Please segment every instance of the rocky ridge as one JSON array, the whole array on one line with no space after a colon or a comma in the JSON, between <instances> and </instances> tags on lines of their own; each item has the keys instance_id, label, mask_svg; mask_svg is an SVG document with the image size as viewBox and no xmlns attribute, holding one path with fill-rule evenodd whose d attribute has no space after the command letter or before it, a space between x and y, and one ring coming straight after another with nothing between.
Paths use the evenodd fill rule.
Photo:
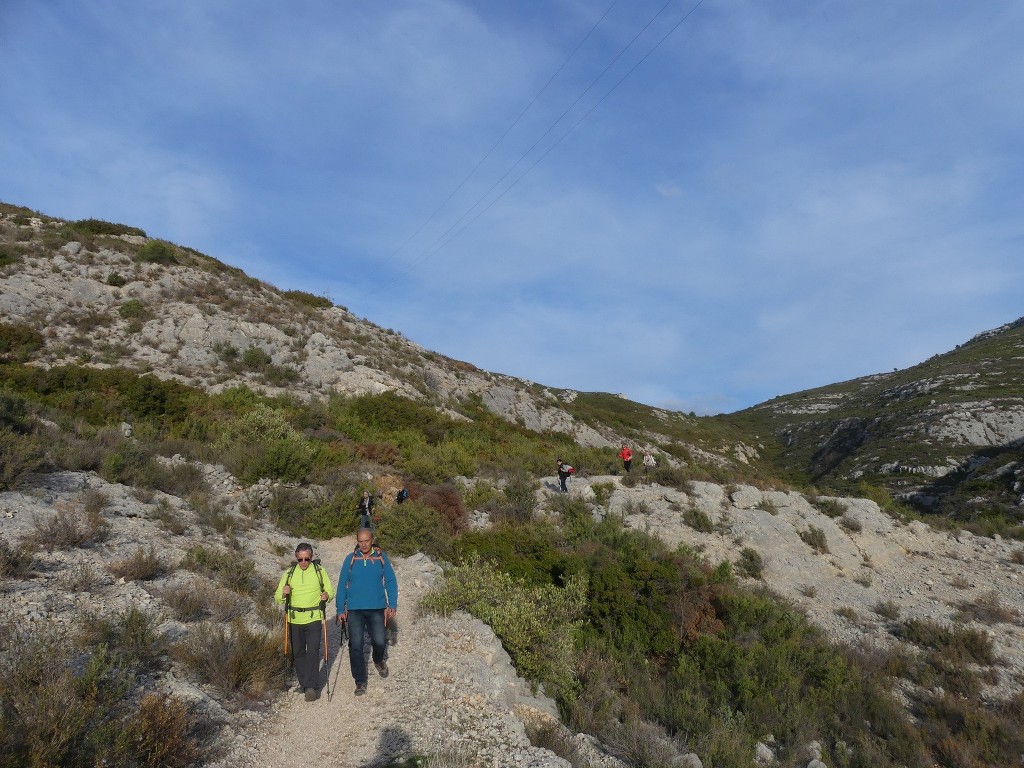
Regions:
<instances>
[{"instance_id":1,"label":"rocky ridge","mask_svg":"<svg viewBox=\"0 0 1024 768\"><path fill-rule=\"evenodd\" d=\"M47 345L34 362L48 366L76 362L101 367L118 366L175 379L213 392L241 384L270 395L286 394L307 398L337 393L349 395L390 393L432 401L444 409L446 403L479 396L490 411L535 431L557 431L572 435L581 445L612 446L620 438L573 419L559 405L575 396L571 391L548 389L514 377L483 371L472 365L429 352L393 330L381 328L324 298L296 291L282 291L197 252L133 234L84 237L62 220L0 210L0 244L15 244L20 252L14 263L1 268L0 315L8 322L25 324L43 331ZM166 247L159 261L139 260L139 249L155 243Z\"/></svg>"}]
</instances>

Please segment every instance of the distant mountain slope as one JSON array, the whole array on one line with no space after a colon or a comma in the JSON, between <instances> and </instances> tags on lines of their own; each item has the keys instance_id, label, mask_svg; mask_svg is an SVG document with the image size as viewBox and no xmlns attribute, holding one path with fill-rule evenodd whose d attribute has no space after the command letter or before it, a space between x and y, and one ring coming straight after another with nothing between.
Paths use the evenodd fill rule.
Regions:
<instances>
[{"instance_id":1,"label":"distant mountain slope","mask_svg":"<svg viewBox=\"0 0 1024 768\"><path fill-rule=\"evenodd\" d=\"M241 384L264 394L308 398L388 392L432 404L450 416L471 418L463 404L480 402L488 411L536 432L565 433L583 447L611 448L625 439L681 461L695 457L718 466L744 465L753 454L735 428L631 402L613 395L557 389L482 369L425 349L392 330L379 327L318 295L279 289L197 251L148 237L142 229L98 220L66 221L0 202L0 322L17 332L41 333L43 342L31 355L31 364L49 367L72 363L149 372L213 392Z\"/></svg>"},{"instance_id":2,"label":"distant mountain slope","mask_svg":"<svg viewBox=\"0 0 1024 768\"><path fill-rule=\"evenodd\" d=\"M882 486L926 511L937 511L966 519L990 514L994 505L1020 520L1024 433L1024 318L977 336L953 350L905 370L866 377L777 398L725 418L769 440L769 457L787 471L806 476L813 482L853 491L863 483ZM975 511L964 506L963 489L975 488L986 504L974 503Z\"/></svg>"}]
</instances>

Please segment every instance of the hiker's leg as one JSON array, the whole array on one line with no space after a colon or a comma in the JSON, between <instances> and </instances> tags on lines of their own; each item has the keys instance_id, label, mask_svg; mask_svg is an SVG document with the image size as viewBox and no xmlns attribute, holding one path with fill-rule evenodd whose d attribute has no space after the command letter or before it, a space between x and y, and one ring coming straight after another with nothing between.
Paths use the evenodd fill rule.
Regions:
<instances>
[{"instance_id":1,"label":"hiker's leg","mask_svg":"<svg viewBox=\"0 0 1024 768\"><path fill-rule=\"evenodd\" d=\"M365 684L367 680L367 671L364 653L364 641L365 611L350 610L348 614L348 631L349 645L350 667L353 679L358 684Z\"/></svg>"},{"instance_id":2,"label":"hiker's leg","mask_svg":"<svg viewBox=\"0 0 1024 768\"><path fill-rule=\"evenodd\" d=\"M290 629L295 671L299 686L303 688L316 687L316 676L310 673L311 661L318 664L318 659L315 652L311 647L310 633L309 628L314 627L319 630L319 624L297 624L291 623Z\"/></svg>"},{"instance_id":3,"label":"hiker's leg","mask_svg":"<svg viewBox=\"0 0 1024 768\"><path fill-rule=\"evenodd\" d=\"M375 664L381 664L386 660L387 642L383 608L379 610L366 611L366 620L370 635L372 648L372 659Z\"/></svg>"}]
</instances>

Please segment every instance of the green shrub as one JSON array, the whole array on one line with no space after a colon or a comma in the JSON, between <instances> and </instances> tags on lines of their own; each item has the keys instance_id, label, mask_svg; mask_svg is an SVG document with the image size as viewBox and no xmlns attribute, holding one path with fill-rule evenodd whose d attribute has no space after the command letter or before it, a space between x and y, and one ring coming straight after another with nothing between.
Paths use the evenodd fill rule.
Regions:
<instances>
[{"instance_id":1,"label":"green shrub","mask_svg":"<svg viewBox=\"0 0 1024 768\"><path fill-rule=\"evenodd\" d=\"M325 309L333 306L333 302L328 298L316 295L300 290L288 290L282 292L282 296L298 304L315 309Z\"/></svg>"},{"instance_id":2,"label":"green shrub","mask_svg":"<svg viewBox=\"0 0 1024 768\"><path fill-rule=\"evenodd\" d=\"M106 617L88 613L79 624L79 640L87 646L103 647L123 670L149 671L157 668L163 661L169 648L168 640L158 629L161 619L157 616L132 606L117 614Z\"/></svg>"},{"instance_id":3,"label":"green shrub","mask_svg":"<svg viewBox=\"0 0 1024 768\"><path fill-rule=\"evenodd\" d=\"M274 478L286 481L296 481L305 477L312 468L317 455L317 447L293 429L282 414L264 405L257 406L228 423L216 445L216 450L221 453L224 464L243 482L252 483L264 477Z\"/></svg>"},{"instance_id":4,"label":"green shrub","mask_svg":"<svg viewBox=\"0 0 1024 768\"><path fill-rule=\"evenodd\" d=\"M103 648L86 652L71 645L63 633L42 633L23 627L5 627L0 636L0 747L4 766L80 766L107 765L181 768L203 762L209 755L210 731L192 709L178 698L161 696L159 703L145 695L139 703L131 701L132 673Z\"/></svg>"},{"instance_id":5,"label":"green shrub","mask_svg":"<svg viewBox=\"0 0 1024 768\"><path fill-rule=\"evenodd\" d=\"M20 433L7 427L0 426L0 456L4 457L0 465L0 491L10 490L18 487L33 475L45 469L47 465L45 446L35 435ZM0 395L0 408L3 408L2 395Z\"/></svg>"},{"instance_id":6,"label":"green shrub","mask_svg":"<svg viewBox=\"0 0 1024 768\"><path fill-rule=\"evenodd\" d=\"M241 361L244 366L250 369L261 370L272 363L272 359L270 355L260 347L255 346L251 346L244 351L241 355Z\"/></svg>"},{"instance_id":7,"label":"green shrub","mask_svg":"<svg viewBox=\"0 0 1024 768\"><path fill-rule=\"evenodd\" d=\"M128 280L117 271L112 271L108 276L105 283L113 287L122 287L127 284Z\"/></svg>"},{"instance_id":8,"label":"green shrub","mask_svg":"<svg viewBox=\"0 0 1024 768\"><path fill-rule=\"evenodd\" d=\"M142 302L136 299L131 299L120 306L118 312L121 317L127 319L140 319L149 317L149 313L145 306Z\"/></svg>"},{"instance_id":9,"label":"green shrub","mask_svg":"<svg viewBox=\"0 0 1024 768\"><path fill-rule=\"evenodd\" d=\"M936 650L944 657L956 663L962 664L971 662L982 665L992 665L995 661L993 640L986 632L957 626L947 627L930 620L913 618L904 622L897 630L897 635L903 639L926 648Z\"/></svg>"},{"instance_id":10,"label":"green shrub","mask_svg":"<svg viewBox=\"0 0 1024 768\"><path fill-rule=\"evenodd\" d=\"M96 219L84 219L73 222L71 225L75 230L92 235L109 235L116 236L125 235L146 237L145 231L138 228Z\"/></svg>"},{"instance_id":11,"label":"green shrub","mask_svg":"<svg viewBox=\"0 0 1024 768\"><path fill-rule=\"evenodd\" d=\"M827 538L823 530L811 524L806 531L802 531L798 534L802 540L815 551L821 554L826 554L830 552L828 545Z\"/></svg>"},{"instance_id":12,"label":"green shrub","mask_svg":"<svg viewBox=\"0 0 1024 768\"><path fill-rule=\"evenodd\" d=\"M705 512L695 507L691 507L683 511L683 519L684 523L698 532L707 533L711 533L715 530L714 525L709 515Z\"/></svg>"},{"instance_id":13,"label":"green shrub","mask_svg":"<svg viewBox=\"0 0 1024 768\"><path fill-rule=\"evenodd\" d=\"M386 508L381 512L376 535L377 541L384 550L395 555L407 556L420 551L435 559L444 560L451 557L453 540L453 535L439 511L415 500L410 500L403 504Z\"/></svg>"},{"instance_id":14,"label":"green shrub","mask_svg":"<svg viewBox=\"0 0 1024 768\"><path fill-rule=\"evenodd\" d=\"M752 548L746 547L741 550L740 557L736 565L738 571L742 574L750 578L758 579L762 578L764 566L763 559L758 551Z\"/></svg>"},{"instance_id":15,"label":"green shrub","mask_svg":"<svg viewBox=\"0 0 1024 768\"><path fill-rule=\"evenodd\" d=\"M45 341L41 333L34 328L24 323L12 323L0 322L0 360L24 362L28 360L39 350L45 346Z\"/></svg>"},{"instance_id":16,"label":"green shrub","mask_svg":"<svg viewBox=\"0 0 1024 768\"><path fill-rule=\"evenodd\" d=\"M167 265L178 263L176 248L169 243L161 240L150 240L139 249L136 255L136 260L143 263L151 263Z\"/></svg>"},{"instance_id":17,"label":"green shrub","mask_svg":"<svg viewBox=\"0 0 1024 768\"><path fill-rule=\"evenodd\" d=\"M839 501L831 498L817 497L812 500L812 504L822 513L831 518L838 518L843 516L846 511L846 507Z\"/></svg>"},{"instance_id":18,"label":"green shrub","mask_svg":"<svg viewBox=\"0 0 1024 768\"><path fill-rule=\"evenodd\" d=\"M255 571L255 562L248 558L227 550L216 550L198 544L189 548L181 563L181 567L210 577L218 581L231 590L245 594L253 594L259 586Z\"/></svg>"},{"instance_id":19,"label":"green shrub","mask_svg":"<svg viewBox=\"0 0 1024 768\"><path fill-rule=\"evenodd\" d=\"M424 597L420 604L426 609L445 614L455 610L464 610L490 625L514 660L517 670L535 684L543 684L549 696L572 697L577 684L574 673L576 643L586 602L586 582L578 576L571 576L563 589L548 585L535 586L503 573L478 558L473 558L447 571L444 583Z\"/></svg>"},{"instance_id":20,"label":"green shrub","mask_svg":"<svg viewBox=\"0 0 1024 768\"><path fill-rule=\"evenodd\" d=\"M760 500L756 506L756 508L775 516L779 514L778 506L769 498L765 497Z\"/></svg>"},{"instance_id":21,"label":"green shrub","mask_svg":"<svg viewBox=\"0 0 1024 768\"><path fill-rule=\"evenodd\" d=\"M594 493L595 497L595 502L602 507L607 507L615 487L614 483L610 482L604 482L600 483L595 483L591 484L591 489Z\"/></svg>"}]
</instances>

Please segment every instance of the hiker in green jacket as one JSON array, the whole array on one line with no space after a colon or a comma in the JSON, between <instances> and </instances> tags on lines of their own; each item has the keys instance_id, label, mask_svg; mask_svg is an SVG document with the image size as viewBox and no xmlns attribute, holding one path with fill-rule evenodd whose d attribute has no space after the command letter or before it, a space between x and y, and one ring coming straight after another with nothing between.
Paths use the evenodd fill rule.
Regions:
<instances>
[{"instance_id":1,"label":"hiker in green jacket","mask_svg":"<svg viewBox=\"0 0 1024 768\"><path fill-rule=\"evenodd\" d=\"M322 637L324 628L324 608L334 595L333 586L321 564L313 562L313 547L308 543L302 542L296 547L295 554L296 562L281 577L275 593L275 602L285 605L287 634L299 686L304 692L306 701L315 701L319 694L319 670Z\"/></svg>"}]
</instances>

